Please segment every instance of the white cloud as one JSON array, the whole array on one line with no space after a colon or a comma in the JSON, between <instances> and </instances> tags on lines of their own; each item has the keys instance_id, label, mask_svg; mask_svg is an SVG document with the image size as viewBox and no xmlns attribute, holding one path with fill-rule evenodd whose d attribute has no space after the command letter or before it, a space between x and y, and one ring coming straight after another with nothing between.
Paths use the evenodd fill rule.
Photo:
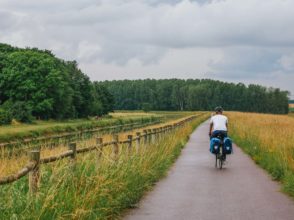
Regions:
<instances>
[{"instance_id":1,"label":"white cloud","mask_svg":"<svg viewBox=\"0 0 294 220\"><path fill-rule=\"evenodd\" d=\"M287 55L284 55L278 60L279 62L286 71L292 71L293 73L294 69L294 53L291 53Z\"/></svg>"}]
</instances>

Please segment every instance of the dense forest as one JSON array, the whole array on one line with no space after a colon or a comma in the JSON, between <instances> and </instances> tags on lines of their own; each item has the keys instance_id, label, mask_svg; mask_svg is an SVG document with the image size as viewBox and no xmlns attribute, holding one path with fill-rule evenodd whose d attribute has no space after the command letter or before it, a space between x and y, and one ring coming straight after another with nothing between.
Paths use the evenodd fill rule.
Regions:
<instances>
[{"instance_id":1,"label":"dense forest","mask_svg":"<svg viewBox=\"0 0 294 220\"><path fill-rule=\"evenodd\" d=\"M166 79L162 80L147 79L143 80L131 80L109 81L100 82L99 84L106 87L115 99L115 109L136 110L134 109L153 110L213 110L217 106L222 106L226 110L231 110L251 112L276 113L281 114L288 113L288 92L275 88L268 88L258 85L251 85L247 86L241 83L236 84L206 79L201 80L197 79L190 79L186 80L176 79Z\"/></svg>"},{"instance_id":2,"label":"dense forest","mask_svg":"<svg viewBox=\"0 0 294 220\"><path fill-rule=\"evenodd\" d=\"M103 85L93 82L79 69L75 61L64 61L54 56L50 51L33 48L21 49L4 44L0 44L0 124L9 123L13 117L20 121L26 122L30 121L34 118L41 119L58 119L79 118L105 114L112 110L114 101L112 96Z\"/></svg>"},{"instance_id":3,"label":"dense forest","mask_svg":"<svg viewBox=\"0 0 294 220\"><path fill-rule=\"evenodd\" d=\"M155 79L93 82L78 68L77 61L65 61L54 56L50 51L33 48L20 49L6 44L0 44L0 124L9 124L13 118L19 121L28 122L34 119L57 119L80 118L106 114L114 109L129 110L137 110L142 109L146 111L151 110L213 110L215 106L221 105L226 110L232 110L254 112L277 113L282 114L288 112L288 92L273 88L268 88L258 85L251 85L247 86L241 83L236 84L206 79L190 79L186 80L174 79L153 80Z\"/></svg>"}]
</instances>

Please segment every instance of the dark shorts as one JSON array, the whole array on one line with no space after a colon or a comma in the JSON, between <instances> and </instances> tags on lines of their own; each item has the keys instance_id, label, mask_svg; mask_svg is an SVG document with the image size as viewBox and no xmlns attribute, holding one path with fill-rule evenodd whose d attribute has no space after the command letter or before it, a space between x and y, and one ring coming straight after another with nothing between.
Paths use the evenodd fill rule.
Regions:
<instances>
[{"instance_id":1,"label":"dark shorts","mask_svg":"<svg viewBox=\"0 0 294 220\"><path fill-rule=\"evenodd\" d=\"M222 140L224 137L227 137L227 131L220 130L217 130L213 131L213 132L211 136L211 138L221 136Z\"/></svg>"}]
</instances>

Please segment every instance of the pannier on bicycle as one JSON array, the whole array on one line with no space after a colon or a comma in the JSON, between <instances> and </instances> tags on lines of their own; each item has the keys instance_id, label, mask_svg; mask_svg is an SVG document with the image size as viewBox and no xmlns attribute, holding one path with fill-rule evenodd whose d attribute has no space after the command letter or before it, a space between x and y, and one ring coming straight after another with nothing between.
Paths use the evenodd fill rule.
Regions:
<instances>
[{"instance_id":1,"label":"pannier on bicycle","mask_svg":"<svg viewBox=\"0 0 294 220\"><path fill-rule=\"evenodd\" d=\"M233 153L232 142L232 141L229 137L225 137L223 142L224 144L224 150L225 154L229 154Z\"/></svg>"},{"instance_id":2,"label":"pannier on bicycle","mask_svg":"<svg viewBox=\"0 0 294 220\"><path fill-rule=\"evenodd\" d=\"M218 138L214 138L216 137L212 138L211 137L210 144L210 152L214 154L218 154L219 152L220 147L221 143L221 140Z\"/></svg>"}]
</instances>

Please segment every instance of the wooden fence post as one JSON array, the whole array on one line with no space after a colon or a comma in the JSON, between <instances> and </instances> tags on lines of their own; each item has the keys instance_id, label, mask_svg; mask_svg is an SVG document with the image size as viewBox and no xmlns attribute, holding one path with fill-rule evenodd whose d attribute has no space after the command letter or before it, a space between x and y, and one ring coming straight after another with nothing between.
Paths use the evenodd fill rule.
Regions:
<instances>
[{"instance_id":1,"label":"wooden fence post","mask_svg":"<svg viewBox=\"0 0 294 220\"><path fill-rule=\"evenodd\" d=\"M173 126L173 130L176 130L177 128L177 123L174 123Z\"/></svg>"},{"instance_id":2,"label":"wooden fence post","mask_svg":"<svg viewBox=\"0 0 294 220\"><path fill-rule=\"evenodd\" d=\"M39 150L35 150L30 152L30 161L34 163L35 165L35 166L29 173L29 191L31 195L36 193L38 189L38 186L40 174L39 167L40 169L40 152Z\"/></svg>"},{"instance_id":3,"label":"wooden fence post","mask_svg":"<svg viewBox=\"0 0 294 220\"><path fill-rule=\"evenodd\" d=\"M70 143L68 147L70 148L68 149L72 151L72 155L70 157L70 162L73 169L75 169L76 159L77 152L76 151L76 143L72 142L73 143Z\"/></svg>"},{"instance_id":4,"label":"wooden fence post","mask_svg":"<svg viewBox=\"0 0 294 220\"><path fill-rule=\"evenodd\" d=\"M148 141L147 138L148 140L147 134L147 130L143 130L144 142L145 147L146 146Z\"/></svg>"},{"instance_id":5,"label":"wooden fence post","mask_svg":"<svg viewBox=\"0 0 294 220\"><path fill-rule=\"evenodd\" d=\"M167 126L164 126L164 135L168 134L167 133Z\"/></svg>"},{"instance_id":6,"label":"wooden fence post","mask_svg":"<svg viewBox=\"0 0 294 220\"><path fill-rule=\"evenodd\" d=\"M155 130L155 140L158 140L159 138L159 129L157 127Z\"/></svg>"},{"instance_id":7,"label":"wooden fence post","mask_svg":"<svg viewBox=\"0 0 294 220\"><path fill-rule=\"evenodd\" d=\"M119 139L118 134L113 134L113 150L112 148L113 152L112 150L113 154L113 158L116 160L118 159L119 149L118 145L118 141Z\"/></svg>"},{"instance_id":8,"label":"wooden fence post","mask_svg":"<svg viewBox=\"0 0 294 220\"><path fill-rule=\"evenodd\" d=\"M158 130L158 136L160 140L162 136L162 127L159 127Z\"/></svg>"},{"instance_id":9,"label":"wooden fence post","mask_svg":"<svg viewBox=\"0 0 294 220\"><path fill-rule=\"evenodd\" d=\"M99 137L97 139L96 137L97 152L97 164L99 167L101 159L102 155L103 143L103 138Z\"/></svg>"},{"instance_id":10,"label":"wooden fence post","mask_svg":"<svg viewBox=\"0 0 294 220\"><path fill-rule=\"evenodd\" d=\"M128 154L131 155L132 151L132 143L133 135L128 135L128 142L129 140L128 145Z\"/></svg>"},{"instance_id":11,"label":"wooden fence post","mask_svg":"<svg viewBox=\"0 0 294 220\"><path fill-rule=\"evenodd\" d=\"M141 133L140 132L136 132L136 153L139 153L140 149L140 135Z\"/></svg>"},{"instance_id":12,"label":"wooden fence post","mask_svg":"<svg viewBox=\"0 0 294 220\"><path fill-rule=\"evenodd\" d=\"M152 130L150 129L146 130L148 131L148 144L151 144L152 134Z\"/></svg>"},{"instance_id":13,"label":"wooden fence post","mask_svg":"<svg viewBox=\"0 0 294 220\"><path fill-rule=\"evenodd\" d=\"M156 139L156 128L152 129L152 144L154 144Z\"/></svg>"}]
</instances>

